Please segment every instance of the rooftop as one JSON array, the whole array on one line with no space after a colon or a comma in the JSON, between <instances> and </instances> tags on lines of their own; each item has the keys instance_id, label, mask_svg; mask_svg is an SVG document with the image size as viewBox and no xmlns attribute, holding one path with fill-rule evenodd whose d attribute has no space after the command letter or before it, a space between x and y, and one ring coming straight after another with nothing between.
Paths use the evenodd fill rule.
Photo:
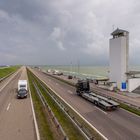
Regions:
<instances>
[{"instance_id":1,"label":"rooftop","mask_svg":"<svg viewBox=\"0 0 140 140\"><path fill-rule=\"evenodd\" d=\"M130 33L128 31L117 28L116 30L111 33L111 35L116 36L114 35L119 35L125 33Z\"/></svg>"},{"instance_id":2,"label":"rooftop","mask_svg":"<svg viewBox=\"0 0 140 140\"><path fill-rule=\"evenodd\" d=\"M134 76L135 78L135 75L139 75L140 73L140 71L128 71L130 72L126 72L126 75L130 76Z\"/></svg>"}]
</instances>

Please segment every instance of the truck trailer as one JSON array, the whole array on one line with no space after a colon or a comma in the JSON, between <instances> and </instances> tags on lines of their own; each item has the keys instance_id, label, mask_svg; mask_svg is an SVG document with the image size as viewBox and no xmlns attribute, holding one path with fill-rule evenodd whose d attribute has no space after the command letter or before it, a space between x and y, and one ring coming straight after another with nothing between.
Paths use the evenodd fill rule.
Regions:
<instances>
[{"instance_id":1,"label":"truck trailer","mask_svg":"<svg viewBox=\"0 0 140 140\"><path fill-rule=\"evenodd\" d=\"M90 87L89 81L87 80L78 80L77 84L76 85L76 91L78 95L82 97L91 102L97 106L107 111L112 110L116 110L119 106L120 105L116 102L110 99L99 95L95 93L91 92Z\"/></svg>"}]
</instances>

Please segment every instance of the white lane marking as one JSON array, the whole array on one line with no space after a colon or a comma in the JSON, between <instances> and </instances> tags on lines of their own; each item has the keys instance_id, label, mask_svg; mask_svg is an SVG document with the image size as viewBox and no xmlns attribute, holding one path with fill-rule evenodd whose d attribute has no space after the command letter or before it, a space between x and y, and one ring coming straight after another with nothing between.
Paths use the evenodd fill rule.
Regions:
<instances>
[{"instance_id":1,"label":"white lane marking","mask_svg":"<svg viewBox=\"0 0 140 140\"><path fill-rule=\"evenodd\" d=\"M95 106L96 110L97 109L106 115L109 114L98 107Z\"/></svg>"},{"instance_id":2,"label":"white lane marking","mask_svg":"<svg viewBox=\"0 0 140 140\"><path fill-rule=\"evenodd\" d=\"M7 82L1 87L0 92L9 84L9 81L10 83L12 79L17 75L20 70L20 69L12 75L11 76Z\"/></svg>"},{"instance_id":3,"label":"white lane marking","mask_svg":"<svg viewBox=\"0 0 140 140\"><path fill-rule=\"evenodd\" d=\"M33 116L33 117L35 128L37 140L40 140L40 135L38 126L36 117L34 108L32 99L32 95L30 90L30 86L28 84L29 89L29 93L30 97L31 105ZM28 81L28 83L29 83L29 82Z\"/></svg>"},{"instance_id":4,"label":"white lane marking","mask_svg":"<svg viewBox=\"0 0 140 140\"><path fill-rule=\"evenodd\" d=\"M76 112L74 113L77 113L84 121L98 133L104 140L108 140L108 138L101 133L97 128L90 123L88 122L90 121L88 121L77 111L68 103L60 96L57 94L58 93L54 91L50 86L46 84L44 80L43 80L34 72L30 69L38 78L39 79L47 86L56 94L59 98L73 110Z\"/></svg>"},{"instance_id":5,"label":"white lane marking","mask_svg":"<svg viewBox=\"0 0 140 140\"><path fill-rule=\"evenodd\" d=\"M120 108L121 110L126 111L126 112L139 118L140 118L140 116L137 115L131 112L129 112L129 111L122 108Z\"/></svg>"},{"instance_id":6,"label":"white lane marking","mask_svg":"<svg viewBox=\"0 0 140 140\"><path fill-rule=\"evenodd\" d=\"M8 111L11 105L11 103L9 103L7 107L7 111Z\"/></svg>"},{"instance_id":7,"label":"white lane marking","mask_svg":"<svg viewBox=\"0 0 140 140\"><path fill-rule=\"evenodd\" d=\"M70 90L66 91L71 94L72 94L74 93Z\"/></svg>"}]
</instances>

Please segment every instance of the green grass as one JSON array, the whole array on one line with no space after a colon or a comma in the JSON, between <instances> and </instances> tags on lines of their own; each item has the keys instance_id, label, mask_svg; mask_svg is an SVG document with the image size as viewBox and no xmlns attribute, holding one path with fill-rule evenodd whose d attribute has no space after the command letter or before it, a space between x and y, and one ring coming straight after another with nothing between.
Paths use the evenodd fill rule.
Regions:
<instances>
[{"instance_id":1,"label":"green grass","mask_svg":"<svg viewBox=\"0 0 140 140\"><path fill-rule=\"evenodd\" d=\"M124 109L137 115L140 116L140 110L137 109L129 106L125 104L121 103L120 102L120 107Z\"/></svg>"},{"instance_id":2,"label":"green grass","mask_svg":"<svg viewBox=\"0 0 140 140\"><path fill-rule=\"evenodd\" d=\"M90 128L92 127L88 125L79 115L68 106L65 102L61 101L61 102L65 107L68 111L69 109L69 112L70 116L75 118L80 124L81 125L85 128L91 137L95 138L95 140L103 140L103 138L92 128ZM46 89L52 94L59 100L60 100L59 97L48 88Z\"/></svg>"},{"instance_id":3,"label":"green grass","mask_svg":"<svg viewBox=\"0 0 140 140\"><path fill-rule=\"evenodd\" d=\"M102 140L103 138L90 126L74 111L66 104L64 103L66 102L61 101L63 105L64 105L67 110L69 110L69 114L73 117L74 115L74 117L80 124L81 125L86 129L90 136L91 136L96 140ZM59 100L60 100L62 99L58 99L60 98L47 87L46 86L45 84L46 89L52 94ZM50 100L49 98L48 100ZM52 105L54 105L53 103Z\"/></svg>"},{"instance_id":4,"label":"green grass","mask_svg":"<svg viewBox=\"0 0 140 140\"><path fill-rule=\"evenodd\" d=\"M39 129L40 136L41 140L55 140L56 138L54 136L49 124L50 124L46 118L45 110L44 109L41 102L40 101L39 97L38 97L35 89L31 81L32 81L33 77L32 77L31 73L28 72L29 83L32 97L34 107L37 121Z\"/></svg>"},{"instance_id":5,"label":"green grass","mask_svg":"<svg viewBox=\"0 0 140 140\"><path fill-rule=\"evenodd\" d=\"M0 78L2 78L13 72L14 72L20 67L18 66L11 66L13 67L9 67L0 69Z\"/></svg>"},{"instance_id":6,"label":"green grass","mask_svg":"<svg viewBox=\"0 0 140 140\"><path fill-rule=\"evenodd\" d=\"M56 117L64 130L66 134L70 140L83 140L85 139L80 132L76 127L71 121L59 107L52 99L47 93L46 95L46 92L40 85L37 81L38 80L35 80L40 90L45 98L47 102L51 108Z\"/></svg>"}]
</instances>

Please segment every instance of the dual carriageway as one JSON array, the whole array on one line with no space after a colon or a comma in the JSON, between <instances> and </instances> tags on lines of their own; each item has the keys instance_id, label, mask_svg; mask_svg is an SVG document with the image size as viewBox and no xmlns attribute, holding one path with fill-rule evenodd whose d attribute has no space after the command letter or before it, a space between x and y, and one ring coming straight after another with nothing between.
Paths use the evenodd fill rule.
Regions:
<instances>
[{"instance_id":1,"label":"dual carriageway","mask_svg":"<svg viewBox=\"0 0 140 140\"><path fill-rule=\"evenodd\" d=\"M76 95L74 87L67 84L61 81L49 76L42 72L34 69L29 68L31 72L50 87L74 109L87 121L98 130L101 134L105 136L106 139L113 140L139 140L140 138L140 117L135 115L120 108L118 110L109 112L104 111L99 108L95 106L91 103ZM16 140L16 139L20 140L25 139L29 140L36 139L36 134L34 124L33 114L32 112L30 95L28 95L28 98L24 100L17 100L16 97L16 93L17 83L19 79L27 79L27 75L25 67L20 68L15 74L11 76L7 79L0 83L0 138L3 140Z\"/></svg>"}]
</instances>

